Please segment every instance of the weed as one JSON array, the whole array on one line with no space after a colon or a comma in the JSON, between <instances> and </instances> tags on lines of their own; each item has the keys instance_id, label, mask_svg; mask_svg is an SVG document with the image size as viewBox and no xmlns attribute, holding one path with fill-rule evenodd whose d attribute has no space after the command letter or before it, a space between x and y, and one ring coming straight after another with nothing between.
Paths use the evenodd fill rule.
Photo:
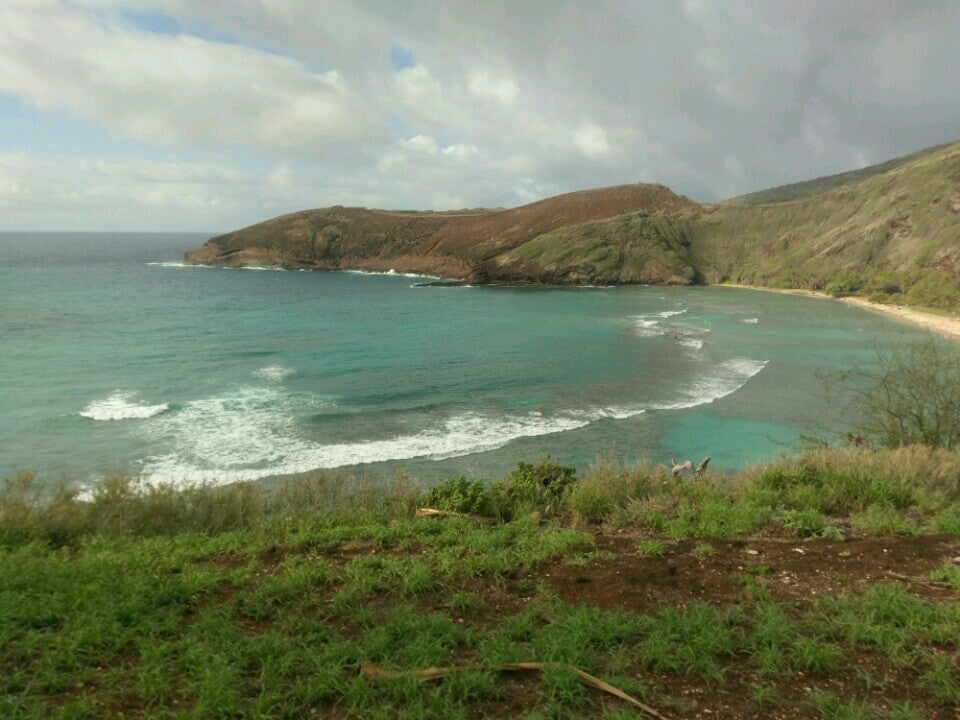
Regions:
<instances>
[{"instance_id":1,"label":"weed","mask_svg":"<svg viewBox=\"0 0 960 720\"><path fill-rule=\"evenodd\" d=\"M713 546L708 543L698 543L691 552L695 555L702 558L708 557L713 555L715 551Z\"/></svg>"},{"instance_id":2,"label":"weed","mask_svg":"<svg viewBox=\"0 0 960 720\"><path fill-rule=\"evenodd\" d=\"M767 710L774 708L777 704L778 695L776 686L771 684L763 684L755 683L750 686L750 696L753 703L760 709Z\"/></svg>"},{"instance_id":3,"label":"weed","mask_svg":"<svg viewBox=\"0 0 960 720\"><path fill-rule=\"evenodd\" d=\"M637 542L636 553L642 557L663 557L666 553L666 548L663 541L655 539L644 539Z\"/></svg>"}]
</instances>

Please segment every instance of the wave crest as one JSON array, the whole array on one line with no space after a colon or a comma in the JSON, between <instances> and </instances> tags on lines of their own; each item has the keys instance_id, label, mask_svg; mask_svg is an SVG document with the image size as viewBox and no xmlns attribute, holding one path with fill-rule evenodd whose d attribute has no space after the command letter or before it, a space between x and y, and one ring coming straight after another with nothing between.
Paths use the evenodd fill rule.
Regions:
<instances>
[{"instance_id":1,"label":"wave crest","mask_svg":"<svg viewBox=\"0 0 960 720\"><path fill-rule=\"evenodd\" d=\"M94 420L101 421L132 419L146 419L157 415L169 409L169 405L165 403L149 405L134 401L135 393L127 391L118 391L105 399L89 403L79 414L84 417Z\"/></svg>"}]
</instances>

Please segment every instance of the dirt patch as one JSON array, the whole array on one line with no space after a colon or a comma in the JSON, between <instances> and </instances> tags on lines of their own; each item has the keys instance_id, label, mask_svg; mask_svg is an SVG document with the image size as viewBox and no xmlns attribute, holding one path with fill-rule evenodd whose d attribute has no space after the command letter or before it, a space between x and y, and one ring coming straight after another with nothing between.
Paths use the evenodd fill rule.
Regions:
<instances>
[{"instance_id":1,"label":"dirt patch","mask_svg":"<svg viewBox=\"0 0 960 720\"><path fill-rule=\"evenodd\" d=\"M925 581L929 573L957 555L958 539L952 536L870 538L841 541L823 540L802 541L760 540L697 540L663 541L663 556L642 556L637 553L638 535L597 536L597 547L614 555L580 567L556 561L540 573L553 592L564 601L641 612L665 604L681 607L698 602L728 603L743 599L744 587L751 579L763 585L775 599L809 600L847 590L855 591L881 580L908 582L915 593L932 600L956 597L949 590L906 581L904 577Z\"/></svg>"}]
</instances>

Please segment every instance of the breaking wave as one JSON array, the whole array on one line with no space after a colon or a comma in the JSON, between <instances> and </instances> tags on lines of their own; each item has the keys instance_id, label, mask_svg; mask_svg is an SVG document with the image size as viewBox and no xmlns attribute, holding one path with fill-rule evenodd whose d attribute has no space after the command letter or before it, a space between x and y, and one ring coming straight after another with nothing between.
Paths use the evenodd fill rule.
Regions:
<instances>
[{"instance_id":1,"label":"breaking wave","mask_svg":"<svg viewBox=\"0 0 960 720\"><path fill-rule=\"evenodd\" d=\"M365 275L390 276L410 278L418 278L438 280L444 279L438 276L420 273L398 273L394 268L387 271L372 271L357 269L347 269L342 271L350 274Z\"/></svg>"},{"instance_id":2,"label":"breaking wave","mask_svg":"<svg viewBox=\"0 0 960 720\"><path fill-rule=\"evenodd\" d=\"M279 365L269 365L253 372L255 377L272 382L279 382L296 371L292 368Z\"/></svg>"},{"instance_id":3,"label":"breaking wave","mask_svg":"<svg viewBox=\"0 0 960 720\"><path fill-rule=\"evenodd\" d=\"M143 463L142 474L149 482L187 483L204 481L226 483L354 465L419 458L442 460L500 448L515 440L575 430L601 419L626 419L653 410L671 410L689 408L713 402L736 391L765 367L765 362L740 358L723 362L693 381L675 400L584 408L547 415L536 411L495 416L479 412L460 413L421 431L384 438L351 442L325 443L305 436L299 423L319 408L336 406L332 399L284 392L281 387L239 387L230 395L207 398L191 402L143 427L153 439L164 442L171 452L151 457Z\"/></svg>"},{"instance_id":4,"label":"breaking wave","mask_svg":"<svg viewBox=\"0 0 960 720\"><path fill-rule=\"evenodd\" d=\"M189 403L176 413L171 413L152 426L150 432L157 439L166 440L173 449L169 454L149 458L143 463L142 474L149 482L162 483L216 482L225 483L360 464L425 457L440 460L499 448L518 438L551 434L585 426L590 420L573 417L545 417L536 412L497 420L474 412L453 416L439 426L416 433L383 439L344 443L321 444L303 436L297 428L298 418L319 407L333 405L332 401L314 397L285 395L271 388L243 387L233 396L209 398Z\"/></svg>"},{"instance_id":5,"label":"breaking wave","mask_svg":"<svg viewBox=\"0 0 960 720\"><path fill-rule=\"evenodd\" d=\"M118 391L105 399L89 403L79 414L84 417L94 420L101 421L132 419L146 419L157 415L169 409L169 405L165 403L151 405L140 403L134 400L136 394L128 391Z\"/></svg>"}]
</instances>

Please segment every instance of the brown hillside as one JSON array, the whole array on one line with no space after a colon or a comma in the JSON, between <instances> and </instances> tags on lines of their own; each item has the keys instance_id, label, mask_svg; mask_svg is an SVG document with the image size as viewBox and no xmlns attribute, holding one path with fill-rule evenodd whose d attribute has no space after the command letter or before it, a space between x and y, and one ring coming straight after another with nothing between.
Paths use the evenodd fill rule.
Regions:
<instances>
[{"instance_id":1,"label":"brown hillside","mask_svg":"<svg viewBox=\"0 0 960 720\"><path fill-rule=\"evenodd\" d=\"M397 212L337 207L293 213L211 239L205 246L184 256L187 262L235 267L257 265L323 269L354 268L424 272L472 278L477 268L486 260L557 229L635 212L671 212L698 206L661 185L638 184L569 193L508 210L431 213Z\"/></svg>"}]
</instances>

